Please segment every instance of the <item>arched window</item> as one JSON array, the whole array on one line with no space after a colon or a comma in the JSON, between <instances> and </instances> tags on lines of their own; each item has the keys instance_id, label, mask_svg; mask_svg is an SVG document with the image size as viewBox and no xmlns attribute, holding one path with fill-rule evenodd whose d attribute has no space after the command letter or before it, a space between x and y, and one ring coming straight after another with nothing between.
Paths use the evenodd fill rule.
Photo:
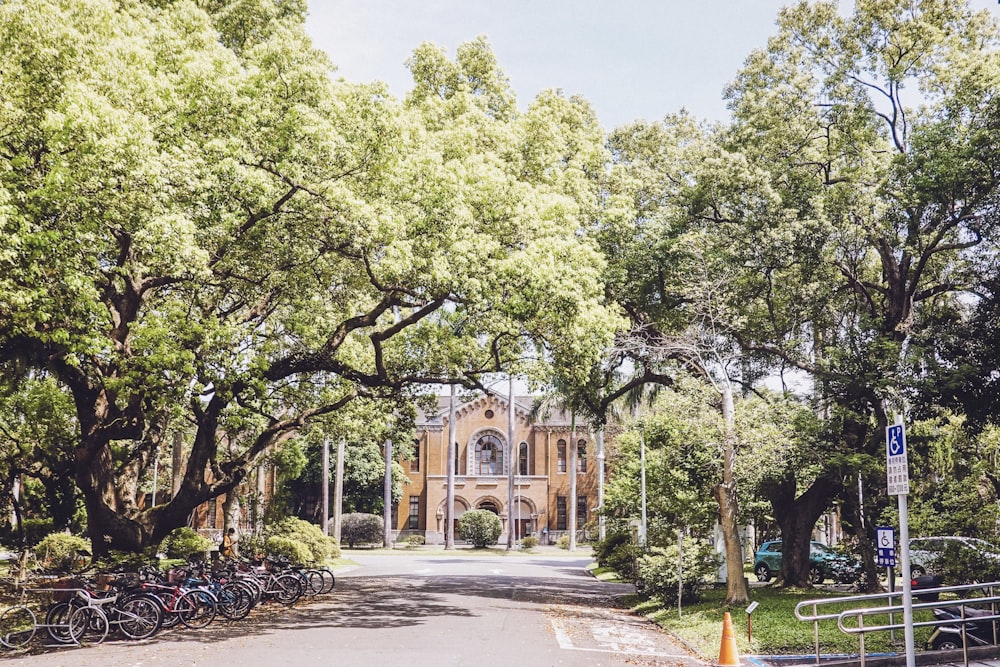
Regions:
<instances>
[{"instance_id":1,"label":"arched window","mask_svg":"<svg viewBox=\"0 0 1000 667\"><path fill-rule=\"evenodd\" d=\"M567 453L566 441L562 439L557 441L557 472L561 473L565 473L567 469L566 457Z\"/></svg>"},{"instance_id":2,"label":"arched window","mask_svg":"<svg viewBox=\"0 0 1000 667\"><path fill-rule=\"evenodd\" d=\"M578 441L577 458L577 471L583 473L587 473L586 446L586 441L582 439Z\"/></svg>"},{"instance_id":3,"label":"arched window","mask_svg":"<svg viewBox=\"0 0 1000 667\"><path fill-rule=\"evenodd\" d=\"M504 473L503 458L503 448L499 438L491 434L485 434L477 440L475 452L475 464L474 473L481 475L500 475Z\"/></svg>"},{"instance_id":4,"label":"arched window","mask_svg":"<svg viewBox=\"0 0 1000 667\"><path fill-rule=\"evenodd\" d=\"M529 475L529 447L527 442L523 442L519 444L518 465L518 474L523 475Z\"/></svg>"}]
</instances>

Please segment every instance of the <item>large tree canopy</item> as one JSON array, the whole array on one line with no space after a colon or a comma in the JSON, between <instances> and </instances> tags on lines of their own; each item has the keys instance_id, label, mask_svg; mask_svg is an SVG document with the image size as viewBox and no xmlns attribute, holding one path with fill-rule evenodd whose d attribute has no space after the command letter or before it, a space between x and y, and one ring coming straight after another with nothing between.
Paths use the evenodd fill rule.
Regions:
<instances>
[{"instance_id":1,"label":"large tree canopy","mask_svg":"<svg viewBox=\"0 0 1000 667\"><path fill-rule=\"evenodd\" d=\"M0 253L0 364L15 380L28 368L49 375L72 397L78 433L71 452L75 479L84 497L95 550L141 548L184 522L193 507L234 487L266 450L359 396L400 400L409 387L462 378L467 384L537 349L555 363L590 362L613 318L601 302L601 255L577 233L587 209L586 166L601 154L599 130L586 104L547 94L537 104L548 111L518 115L505 79L482 40L462 48L454 64L430 46L418 49L412 61L415 89L404 106L390 98L383 87L335 83L327 57L312 48L302 29L302 3L108 0L24 0L0 4L0 228L6 241ZM169 423L180 418L195 432L183 479L170 502L147 509L136 504L139 481ZM553 136L552 151L536 151L532 136Z\"/></svg>"}]
</instances>

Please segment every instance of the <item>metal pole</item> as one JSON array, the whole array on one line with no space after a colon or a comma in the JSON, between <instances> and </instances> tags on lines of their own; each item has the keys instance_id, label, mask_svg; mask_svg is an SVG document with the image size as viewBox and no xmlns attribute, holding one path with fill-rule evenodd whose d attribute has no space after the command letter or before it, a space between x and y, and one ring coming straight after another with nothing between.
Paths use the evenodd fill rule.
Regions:
<instances>
[{"instance_id":1,"label":"metal pole","mask_svg":"<svg viewBox=\"0 0 1000 667\"><path fill-rule=\"evenodd\" d=\"M683 532L678 528L678 598L678 617L680 618L682 614L683 573L683 560L682 556L683 550Z\"/></svg>"},{"instance_id":2,"label":"metal pole","mask_svg":"<svg viewBox=\"0 0 1000 667\"><path fill-rule=\"evenodd\" d=\"M330 455L329 438L325 437L323 442L322 455L322 508L321 519L322 530L324 535L329 535L329 465Z\"/></svg>"},{"instance_id":3,"label":"metal pole","mask_svg":"<svg viewBox=\"0 0 1000 667\"><path fill-rule=\"evenodd\" d=\"M578 450L576 431L576 415L574 410L571 414L570 470L569 526L569 551L576 551L577 541L577 519L578 513L577 482Z\"/></svg>"},{"instance_id":4,"label":"metal pole","mask_svg":"<svg viewBox=\"0 0 1000 667\"><path fill-rule=\"evenodd\" d=\"M915 659L913 606L909 550L908 511L907 494L901 494L897 495L900 523L900 547L902 562L903 587L904 625L904 636L907 667L915 667Z\"/></svg>"},{"instance_id":5,"label":"metal pole","mask_svg":"<svg viewBox=\"0 0 1000 667\"><path fill-rule=\"evenodd\" d=\"M639 540L640 547L645 547L647 538L647 512L646 479L645 449L644 436L644 430L640 430L640 460L641 482L641 522Z\"/></svg>"},{"instance_id":6,"label":"metal pole","mask_svg":"<svg viewBox=\"0 0 1000 667\"><path fill-rule=\"evenodd\" d=\"M390 549L392 545L392 530L393 528L391 519L392 515L391 509L392 499L392 442L390 438L385 441L385 462L384 485L384 510L383 515L384 523L383 546Z\"/></svg>"},{"instance_id":7,"label":"metal pole","mask_svg":"<svg viewBox=\"0 0 1000 667\"><path fill-rule=\"evenodd\" d=\"M450 391L449 418L448 440L447 455L448 459L446 468L447 474L445 509L445 549L449 550L455 547L454 522L456 462L455 460L457 451L456 430L455 420L456 416L456 386L452 383Z\"/></svg>"},{"instance_id":8,"label":"metal pole","mask_svg":"<svg viewBox=\"0 0 1000 667\"><path fill-rule=\"evenodd\" d=\"M514 452L514 429L515 425L514 402L514 379L511 374L509 378L508 405L508 462L508 509L507 513L508 521L507 549L512 550L514 546L514 479L515 468L513 464Z\"/></svg>"},{"instance_id":9,"label":"metal pole","mask_svg":"<svg viewBox=\"0 0 1000 667\"><path fill-rule=\"evenodd\" d=\"M900 526L900 554L902 561L903 589L904 624L904 635L906 658L906 667L915 667L914 627L909 546L908 507L908 496L906 492L897 494ZM903 416L897 412L895 420L896 425L903 425Z\"/></svg>"},{"instance_id":10,"label":"metal pole","mask_svg":"<svg viewBox=\"0 0 1000 667\"><path fill-rule=\"evenodd\" d=\"M606 529L605 518L603 514L604 490L605 466L604 441L604 430L602 426L597 432L596 437L598 476L598 538L603 542L606 538Z\"/></svg>"},{"instance_id":11,"label":"metal pole","mask_svg":"<svg viewBox=\"0 0 1000 667\"><path fill-rule=\"evenodd\" d=\"M339 545L341 538L341 531L343 511L343 490L345 458L346 441L342 438L338 443L334 489L334 508L333 535Z\"/></svg>"}]
</instances>

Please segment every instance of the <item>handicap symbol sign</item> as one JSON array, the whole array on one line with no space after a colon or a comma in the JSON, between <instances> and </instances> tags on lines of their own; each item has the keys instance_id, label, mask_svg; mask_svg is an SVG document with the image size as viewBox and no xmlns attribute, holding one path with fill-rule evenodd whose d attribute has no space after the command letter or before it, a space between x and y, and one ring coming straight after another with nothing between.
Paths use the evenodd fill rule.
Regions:
<instances>
[{"instance_id":1,"label":"handicap symbol sign","mask_svg":"<svg viewBox=\"0 0 1000 667\"><path fill-rule=\"evenodd\" d=\"M895 425L887 427L887 447L889 456L901 456L905 455L905 438L903 429L903 425Z\"/></svg>"}]
</instances>

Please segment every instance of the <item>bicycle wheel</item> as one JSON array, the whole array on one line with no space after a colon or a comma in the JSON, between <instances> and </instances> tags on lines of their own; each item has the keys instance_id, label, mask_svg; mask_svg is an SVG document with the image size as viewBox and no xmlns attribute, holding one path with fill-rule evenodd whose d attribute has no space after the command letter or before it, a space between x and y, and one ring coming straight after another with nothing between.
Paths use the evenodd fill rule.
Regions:
<instances>
[{"instance_id":1,"label":"bicycle wheel","mask_svg":"<svg viewBox=\"0 0 1000 667\"><path fill-rule=\"evenodd\" d=\"M218 592L218 610L222 615L231 620L238 620L246 617L249 613L253 604L252 595L246 587L233 582L230 582L223 585Z\"/></svg>"},{"instance_id":2,"label":"bicycle wheel","mask_svg":"<svg viewBox=\"0 0 1000 667\"><path fill-rule=\"evenodd\" d=\"M24 647L34 636L36 629L36 620L32 611L27 606L19 605L5 610L0 616L0 644L7 648L16 649Z\"/></svg>"},{"instance_id":3,"label":"bicycle wheel","mask_svg":"<svg viewBox=\"0 0 1000 667\"><path fill-rule=\"evenodd\" d=\"M70 633L69 624L70 617L76 606L67 602L58 602L49 607L45 617L45 628L52 640L62 644L75 643Z\"/></svg>"},{"instance_id":4,"label":"bicycle wheel","mask_svg":"<svg viewBox=\"0 0 1000 667\"><path fill-rule=\"evenodd\" d=\"M321 594L332 592L335 586L335 577L332 571L324 566L317 569L320 573L323 579L324 585L323 589L321 590Z\"/></svg>"},{"instance_id":5,"label":"bicycle wheel","mask_svg":"<svg viewBox=\"0 0 1000 667\"><path fill-rule=\"evenodd\" d=\"M239 577L237 582L247 587L251 592L253 599L253 605L260 603L264 596L265 592L265 586L255 577Z\"/></svg>"},{"instance_id":6,"label":"bicycle wheel","mask_svg":"<svg viewBox=\"0 0 1000 667\"><path fill-rule=\"evenodd\" d=\"M323 592L323 574L318 570L303 570L302 575L305 579L305 587L302 592L306 597L312 597Z\"/></svg>"},{"instance_id":7,"label":"bicycle wheel","mask_svg":"<svg viewBox=\"0 0 1000 667\"><path fill-rule=\"evenodd\" d=\"M82 645L100 644L107 636L110 624L107 616L100 607L92 606L84 606L73 609L69 617L69 634L74 643Z\"/></svg>"},{"instance_id":8,"label":"bicycle wheel","mask_svg":"<svg viewBox=\"0 0 1000 667\"><path fill-rule=\"evenodd\" d=\"M289 574L281 574L274 578L268 592L271 593L278 602L285 605L290 605L297 601L303 594L304 586L300 576Z\"/></svg>"},{"instance_id":9,"label":"bicycle wheel","mask_svg":"<svg viewBox=\"0 0 1000 667\"><path fill-rule=\"evenodd\" d=\"M150 597L142 595L126 599L115 608L116 624L120 633L129 639L140 640L153 636L161 627L163 619L163 612L159 603Z\"/></svg>"},{"instance_id":10,"label":"bicycle wheel","mask_svg":"<svg viewBox=\"0 0 1000 667\"><path fill-rule=\"evenodd\" d=\"M217 613L217 605L214 597L206 591L200 590L190 590L182 594L175 604L180 620L186 627L194 629L204 628L213 621Z\"/></svg>"}]
</instances>

